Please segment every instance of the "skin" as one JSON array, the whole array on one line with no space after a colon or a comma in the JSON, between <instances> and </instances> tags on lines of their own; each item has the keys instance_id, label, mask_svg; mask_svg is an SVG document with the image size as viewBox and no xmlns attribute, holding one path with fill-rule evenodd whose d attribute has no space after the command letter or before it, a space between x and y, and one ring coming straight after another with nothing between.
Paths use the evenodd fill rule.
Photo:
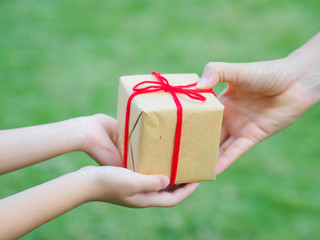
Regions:
<instances>
[{"instance_id":1,"label":"skin","mask_svg":"<svg viewBox=\"0 0 320 240\"><path fill-rule=\"evenodd\" d=\"M169 183L169 178L161 175L145 175L133 172L122 167L122 162L118 151L114 144L116 140L116 120L106 115L98 114L93 116L70 119L60 122L24 128L0 131L0 173L4 173L37 163L61 154L73 151L84 151L102 165L113 165L96 167L89 166L27 190L0 200L0 239L17 239L41 225L62 214L82 204L93 201L101 201L128 207L139 208L156 206L161 207L168 207L176 205L194 192L199 184L195 183L187 184L174 187L167 187Z\"/></svg>"},{"instance_id":2,"label":"skin","mask_svg":"<svg viewBox=\"0 0 320 240\"><path fill-rule=\"evenodd\" d=\"M212 88L219 82L228 82L228 88L220 94L219 99L225 107L224 117L222 127L220 149L217 170L218 174L226 169L244 153L260 142L287 127L299 118L306 110L319 101L320 97L320 32L308 42L285 58L272 61L268 61L247 63L235 63L213 62L208 63L205 67L201 78L197 86L199 88Z\"/></svg>"}]
</instances>

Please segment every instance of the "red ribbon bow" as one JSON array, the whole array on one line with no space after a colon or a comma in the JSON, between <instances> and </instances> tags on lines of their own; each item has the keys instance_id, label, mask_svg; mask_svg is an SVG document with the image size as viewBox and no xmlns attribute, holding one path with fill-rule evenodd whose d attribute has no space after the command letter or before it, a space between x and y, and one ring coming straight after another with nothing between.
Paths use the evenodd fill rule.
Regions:
<instances>
[{"instance_id":1,"label":"red ribbon bow","mask_svg":"<svg viewBox=\"0 0 320 240\"><path fill-rule=\"evenodd\" d=\"M159 73L153 71L151 74L155 76L158 81L144 81L139 83L132 88L134 92L129 98L127 103L125 124L124 145L124 154L123 159L124 163L124 167L127 168L128 147L129 133L129 120L131 105L131 103L134 97L141 94L156 92L161 91L169 92L172 96L177 107L177 122L175 134L174 148L172 158L172 165L171 172L170 185L173 185L175 182L177 172L180 147L181 136L182 128L182 117L183 109L181 104L177 96L177 92L178 93L184 94L193 99L201 101L205 101L207 97L205 97L199 93L210 93L215 94L212 90L198 89L190 89L191 87L195 87L197 83L187 85L173 86L169 84L168 80ZM148 86L143 87L144 84L153 84Z\"/></svg>"}]
</instances>

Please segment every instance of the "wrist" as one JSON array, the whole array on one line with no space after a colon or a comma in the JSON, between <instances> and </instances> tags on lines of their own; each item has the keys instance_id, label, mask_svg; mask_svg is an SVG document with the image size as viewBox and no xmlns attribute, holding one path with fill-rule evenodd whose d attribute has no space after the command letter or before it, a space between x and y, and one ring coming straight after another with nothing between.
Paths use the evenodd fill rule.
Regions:
<instances>
[{"instance_id":1,"label":"wrist","mask_svg":"<svg viewBox=\"0 0 320 240\"><path fill-rule=\"evenodd\" d=\"M79 134L80 132L79 146L79 150L85 152L90 155L90 150L93 146L94 145L92 140L93 138L94 137L91 129L93 124L91 120L91 119L94 115L92 116L88 116L80 117L75 119L77 122L78 128Z\"/></svg>"},{"instance_id":2,"label":"wrist","mask_svg":"<svg viewBox=\"0 0 320 240\"><path fill-rule=\"evenodd\" d=\"M309 107L310 107L320 101L320 59L307 59L299 58L299 54L292 54L287 57L286 60L288 67L290 70L289 77L295 81L303 90L305 94L309 101Z\"/></svg>"},{"instance_id":3,"label":"wrist","mask_svg":"<svg viewBox=\"0 0 320 240\"><path fill-rule=\"evenodd\" d=\"M91 195L90 190L92 185L89 182L86 178L81 172L79 169L78 171L72 172L61 177L64 178L64 186L68 186L69 190L66 189L72 197L72 200L70 196L70 199L74 205L72 208L79 206L89 201L90 195Z\"/></svg>"},{"instance_id":4,"label":"wrist","mask_svg":"<svg viewBox=\"0 0 320 240\"><path fill-rule=\"evenodd\" d=\"M296 50L290 54L287 58L292 72L297 81L300 85L305 91L312 105L320 101L320 55L318 54L320 49L320 32L311 39L301 47Z\"/></svg>"},{"instance_id":5,"label":"wrist","mask_svg":"<svg viewBox=\"0 0 320 240\"><path fill-rule=\"evenodd\" d=\"M81 187L82 193L81 197L82 203L98 200L99 196L98 198L99 190L98 192L99 187L97 187L98 183L99 183L97 175L95 172L96 167L92 166L87 166L73 173L75 176L79 181L79 186Z\"/></svg>"},{"instance_id":6,"label":"wrist","mask_svg":"<svg viewBox=\"0 0 320 240\"><path fill-rule=\"evenodd\" d=\"M87 138L87 132L86 130L88 125L88 117L77 117L69 120L73 122L74 128L72 131L74 132L75 139L75 143L76 151L81 151L86 152Z\"/></svg>"},{"instance_id":7,"label":"wrist","mask_svg":"<svg viewBox=\"0 0 320 240\"><path fill-rule=\"evenodd\" d=\"M308 83L308 85L306 87L307 92L310 93L310 97L312 102L310 103L313 105L319 102L320 100L320 72L319 75L317 79L306 79L309 77L307 76L303 79L301 79L301 83L303 84L306 80Z\"/></svg>"},{"instance_id":8,"label":"wrist","mask_svg":"<svg viewBox=\"0 0 320 240\"><path fill-rule=\"evenodd\" d=\"M91 129L93 124L91 119L94 115L92 116L87 116L79 117L67 120L72 125L69 130L70 134L75 137L74 138L73 140L74 144L74 151L81 151L85 152L89 154L93 144L92 145L92 140L94 136Z\"/></svg>"},{"instance_id":9,"label":"wrist","mask_svg":"<svg viewBox=\"0 0 320 240\"><path fill-rule=\"evenodd\" d=\"M75 151L82 151L83 140L82 127L82 117L78 117L80 118L75 118L66 120L61 122L62 126L63 125L62 129L62 133L64 141L62 142L68 146L69 150L68 152Z\"/></svg>"}]
</instances>

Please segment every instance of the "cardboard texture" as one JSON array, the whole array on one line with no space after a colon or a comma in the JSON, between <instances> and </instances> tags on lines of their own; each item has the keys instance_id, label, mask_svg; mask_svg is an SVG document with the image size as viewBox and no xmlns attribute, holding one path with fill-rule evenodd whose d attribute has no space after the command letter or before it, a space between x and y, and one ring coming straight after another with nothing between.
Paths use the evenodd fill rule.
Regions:
<instances>
[{"instance_id":1,"label":"cardboard texture","mask_svg":"<svg viewBox=\"0 0 320 240\"><path fill-rule=\"evenodd\" d=\"M170 178L171 172L172 157L177 119L177 108L170 93L162 92L148 93L136 96L133 100L131 104L129 127L128 158L128 168L134 171L145 174L163 174ZM183 108L182 135L181 139L179 160L176 178L176 183L182 183L211 180L216 180L216 169L223 112L224 107L212 93L200 93L208 99L204 102L191 99L183 94L177 94ZM120 78L118 101L118 139L117 144L122 157L124 146L124 134L126 107L129 96L133 93L133 87L140 82L145 81L159 81L152 75L135 75L133 76L124 76ZM173 86L190 84L199 81L198 74L162 74L169 82Z\"/></svg>"}]
</instances>

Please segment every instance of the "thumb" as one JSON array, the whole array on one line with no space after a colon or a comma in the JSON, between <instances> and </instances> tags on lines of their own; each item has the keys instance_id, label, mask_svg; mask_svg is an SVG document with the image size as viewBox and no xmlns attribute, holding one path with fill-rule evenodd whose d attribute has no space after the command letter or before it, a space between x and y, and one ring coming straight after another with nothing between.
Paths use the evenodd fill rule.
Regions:
<instances>
[{"instance_id":1,"label":"thumb","mask_svg":"<svg viewBox=\"0 0 320 240\"><path fill-rule=\"evenodd\" d=\"M135 180L135 184L137 188L137 192L157 192L163 189L168 186L170 181L168 177L163 175L147 175L136 173L138 175L134 178Z\"/></svg>"},{"instance_id":2,"label":"thumb","mask_svg":"<svg viewBox=\"0 0 320 240\"><path fill-rule=\"evenodd\" d=\"M209 62L204 68L202 76L197 85L196 88L206 89L214 87L218 82L227 82L233 85L238 85L240 84L247 79L247 77L250 63L235 63L215 62Z\"/></svg>"}]
</instances>

